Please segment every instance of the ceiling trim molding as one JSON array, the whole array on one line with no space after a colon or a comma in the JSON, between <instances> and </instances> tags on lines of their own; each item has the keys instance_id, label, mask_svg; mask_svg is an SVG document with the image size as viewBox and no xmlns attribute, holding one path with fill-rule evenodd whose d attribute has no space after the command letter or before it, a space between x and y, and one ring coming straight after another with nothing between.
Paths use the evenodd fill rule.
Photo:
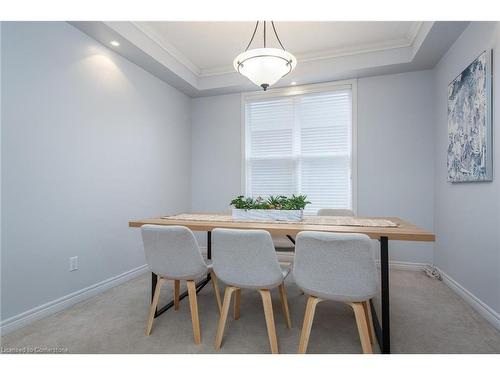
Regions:
<instances>
[{"instance_id":1,"label":"ceiling trim molding","mask_svg":"<svg viewBox=\"0 0 500 375\"><path fill-rule=\"evenodd\" d=\"M376 52L380 52L394 49L407 48L411 46L406 39L399 39L397 40L388 41L380 43L374 43L354 48L342 48L329 50L325 50L306 54L297 54L296 57L300 63L332 59L341 57L366 54ZM207 69L202 69L199 76L203 77L226 74L234 72L234 68L228 65L224 67Z\"/></svg>"},{"instance_id":2,"label":"ceiling trim molding","mask_svg":"<svg viewBox=\"0 0 500 375\"><path fill-rule=\"evenodd\" d=\"M136 21L130 21L131 24L146 36L154 42L161 48L168 53L180 63L198 77L200 76L202 72L201 69L190 60L180 51L164 38L151 28Z\"/></svg>"},{"instance_id":3,"label":"ceiling trim molding","mask_svg":"<svg viewBox=\"0 0 500 375\"><path fill-rule=\"evenodd\" d=\"M286 87L293 81L305 84L334 81L373 75L393 74L417 70L431 69L467 26L469 22L425 21L407 29L408 40L403 42L404 37L399 39L400 45L391 49L386 45L372 46L372 52L363 54L337 50L334 56L339 58L321 59L315 56L309 61L304 61L287 79L278 83L275 88ZM180 59L184 59L180 52L166 46L159 37L147 32L146 28L129 21L78 21L70 24L99 42L107 48L129 60L161 80L191 97L216 95L257 90L252 83L231 68L226 73L202 76L203 72L192 66L190 70ZM109 41L114 39L121 41L121 48L110 48Z\"/></svg>"},{"instance_id":4,"label":"ceiling trim molding","mask_svg":"<svg viewBox=\"0 0 500 375\"><path fill-rule=\"evenodd\" d=\"M409 44L410 46L413 45L420 31L421 31L424 24L424 22L420 21L418 22L414 22L410 29L407 39L408 39L410 43Z\"/></svg>"},{"instance_id":5,"label":"ceiling trim molding","mask_svg":"<svg viewBox=\"0 0 500 375\"><path fill-rule=\"evenodd\" d=\"M418 51L422 45L425 39L429 33L433 26L435 22L431 21L424 21L426 22L421 22L421 24L419 28L416 32L413 38L413 40L411 48L412 48L411 59L413 59Z\"/></svg>"},{"instance_id":6,"label":"ceiling trim molding","mask_svg":"<svg viewBox=\"0 0 500 375\"><path fill-rule=\"evenodd\" d=\"M348 56L359 55L396 49L408 48L413 47L416 39L422 33L424 22L414 22L409 31L407 37L388 41L363 45L353 48L343 48L328 50L318 51L310 53L296 55L299 62L311 62ZM179 62L199 78L209 77L234 73L234 68L230 65L205 69L201 69L168 41L153 29L139 22L131 22L136 28ZM425 28L427 32L430 28Z\"/></svg>"}]
</instances>

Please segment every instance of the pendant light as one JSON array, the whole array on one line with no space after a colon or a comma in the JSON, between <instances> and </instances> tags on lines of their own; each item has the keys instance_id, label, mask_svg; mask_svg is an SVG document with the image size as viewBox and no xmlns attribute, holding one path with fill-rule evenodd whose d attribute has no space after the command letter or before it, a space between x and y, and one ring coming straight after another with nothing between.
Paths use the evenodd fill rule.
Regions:
<instances>
[{"instance_id":1,"label":"pendant light","mask_svg":"<svg viewBox=\"0 0 500 375\"><path fill-rule=\"evenodd\" d=\"M271 86L294 69L297 63L296 59L290 52L286 51L278 36L273 20L271 23L274 34L281 48L270 48L266 47L266 21L263 22L263 48L259 48L249 49L253 41L259 26L259 21L257 21L251 38L245 50L235 58L233 64L235 69L241 74L260 87L265 91Z\"/></svg>"}]
</instances>

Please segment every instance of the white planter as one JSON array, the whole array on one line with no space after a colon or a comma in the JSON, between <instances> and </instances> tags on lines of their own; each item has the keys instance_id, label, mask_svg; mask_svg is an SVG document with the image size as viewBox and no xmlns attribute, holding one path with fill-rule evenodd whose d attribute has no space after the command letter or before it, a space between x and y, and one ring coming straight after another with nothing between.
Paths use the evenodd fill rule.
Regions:
<instances>
[{"instance_id":1,"label":"white planter","mask_svg":"<svg viewBox=\"0 0 500 375\"><path fill-rule=\"evenodd\" d=\"M234 220L263 221L277 221L298 222L302 221L303 217L303 210L285 210L263 209L249 209L249 210L233 208L232 212L232 216Z\"/></svg>"}]
</instances>

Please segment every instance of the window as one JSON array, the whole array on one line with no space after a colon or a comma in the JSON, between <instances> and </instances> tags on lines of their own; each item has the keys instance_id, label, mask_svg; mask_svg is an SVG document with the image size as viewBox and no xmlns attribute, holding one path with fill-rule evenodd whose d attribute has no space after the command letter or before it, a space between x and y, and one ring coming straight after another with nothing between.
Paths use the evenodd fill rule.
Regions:
<instances>
[{"instance_id":1,"label":"window","mask_svg":"<svg viewBox=\"0 0 500 375\"><path fill-rule=\"evenodd\" d=\"M353 118L352 85L342 85L337 87L311 91L295 89L292 94L270 96L265 94L245 97L245 195L254 196L305 194L312 203L306 207L305 214L315 214L319 208L346 208L353 209Z\"/></svg>"}]
</instances>

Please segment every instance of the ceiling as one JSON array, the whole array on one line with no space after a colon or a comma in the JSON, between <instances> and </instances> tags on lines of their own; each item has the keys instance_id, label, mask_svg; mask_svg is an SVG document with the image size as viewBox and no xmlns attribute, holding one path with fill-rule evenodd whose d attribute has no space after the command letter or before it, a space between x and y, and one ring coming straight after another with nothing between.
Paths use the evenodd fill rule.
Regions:
<instances>
[{"instance_id":1,"label":"ceiling","mask_svg":"<svg viewBox=\"0 0 500 375\"><path fill-rule=\"evenodd\" d=\"M287 50L294 54L300 60L316 59L340 55L411 46L423 22L275 22L276 29ZM166 46L190 66L196 74L206 75L232 72L232 60L245 48L255 27L255 22L135 22L136 26L160 44ZM278 41L272 32L272 26L267 22L267 47L279 47ZM261 47L263 43L263 25L261 21L251 47Z\"/></svg>"},{"instance_id":2,"label":"ceiling","mask_svg":"<svg viewBox=\"0 0 500 375\"><path fill-rule=\"evenodd\" d=\"M432 68L467 26L468 22L339 22L329 21L325 22L274 22L279 36L287 50L297 56L298 64L295 70L284 79L277 86L288 86L293 81L303 84ZM255 22L180 22L163 21L159 22L70 22L74 26L171 85L193 97L256 90L256 87L232 69L233 58L244 50L249 41L255 26ZM268 46L278 46L269 21L267 27ZM263 36L261 23L251 47L261 47ZM120 47L110 47L110 40L120 41Z\"/></svg>"}]
</instances>

